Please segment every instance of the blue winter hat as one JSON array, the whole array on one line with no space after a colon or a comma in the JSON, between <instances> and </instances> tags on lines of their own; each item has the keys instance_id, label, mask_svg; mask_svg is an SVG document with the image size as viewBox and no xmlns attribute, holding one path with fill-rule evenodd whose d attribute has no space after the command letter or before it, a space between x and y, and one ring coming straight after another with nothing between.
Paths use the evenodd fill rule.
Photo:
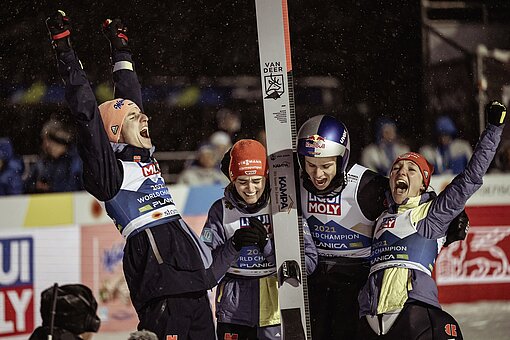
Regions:
<instances>
[{"instance_id":1,"label":"blue winter hat","mask_svg":"<svg viewBox=\"0 0 510 340\"><path fill-rule=\"evenodd\" d=\"M378 119L376 123L376 139L379 143L382 139L383 133L383 127L387 125L393 126L395 129L396 131L397 127L395 121L389 118L384 117L379 119Z\"/></svg>"},{"instance_id":2,"label":"blue winter hat","mask_svg":"<svg viewBox=\"0 0 510 340\"><path fill-rule=\"evenodd\" d=\"M13 149L12 144L9 138L0 138L0 159L3 160L8 160L12 158L13 153Z\"/></svg>"},{"instance_id":3,"label":"blue winter hat","mask_svg":"<svg viewBox=\"0 0 510 340\"><path fill-rule=\"evenodd\" d=\"M440 116L436 121L436 133L439 135L445 135L454 136L457 134L457 130L455 125L451 118L447 116Z\"/></svg>"}]
</instances>

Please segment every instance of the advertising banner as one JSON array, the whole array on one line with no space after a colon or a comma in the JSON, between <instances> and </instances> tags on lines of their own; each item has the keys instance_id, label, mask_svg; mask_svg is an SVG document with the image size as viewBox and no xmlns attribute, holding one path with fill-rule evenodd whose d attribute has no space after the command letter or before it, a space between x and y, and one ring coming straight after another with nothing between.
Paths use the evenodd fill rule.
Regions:
<instances>
[{"instance_id":1,"label":"advertising banner","mask_svg":"<svg viewBox=\"0 0 510 340\"><path fill-rule=\"evenodd\" d=\"M439 289L440 303L467 302L485 300L510 300L510 181L507 175L487 175L484 179L484 184L466 204L466 211L470 220L470 228L466 240L454 243L442 250L438 257L435 269L435 276ZM433 186L438 191L443 189L451 180L454 176L439 176L432 179Z\"/></svg>"}]
</instances>

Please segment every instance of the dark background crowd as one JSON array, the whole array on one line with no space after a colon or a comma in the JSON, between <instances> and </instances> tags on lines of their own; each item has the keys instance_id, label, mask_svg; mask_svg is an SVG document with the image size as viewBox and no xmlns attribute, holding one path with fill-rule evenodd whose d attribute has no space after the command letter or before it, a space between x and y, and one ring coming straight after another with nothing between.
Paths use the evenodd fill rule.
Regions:
<instances>
[{"instance_id":1,"label":"dark background crowd","mask_svg":"<svg viewBox=\"0 0 510 340\"><path fill-rule=\"evenodd\" d=\"M3 2L0 12L0 182L11 181L0 189L0 194L25 193L80 190L80 163L76 156L73 129L68 122L61 81L56 75L53 52L50 47L44 19L58 7L72 14L76 48L100 102L112 98L109 68L109 46L100 33L100 24L107 17L119 17L133 30L129 36L142 86L146 111L151 120L150 129L167 182L193 184L225 182L217 167L220 156L230 144L241 138L256 138L263 141L263 115L254 1L159 1L151 0L58 2L9 0ZM289 0L289 16L295 84L296 115L298 126L310 117L319 114L330 114L345 122L351 134L352 162L360 162L385 174L387 159L406 149L428 153L440 173L457 173L463 158L468 158L479 133L479 108L489 99L509 100L510 96L510 66L508 53L480 59L481 43L491 53L496 50L510 51L510 2L488 0L454 1L387 0L382 1ZM503 142L492 171L510 172L510 144ZM18 181L9 180L13 173L21 176ZM459 137L463 139L450 147L452 141ZM451 163L451 167L439 170L445 163ZM504 139L510 139L507 128Z\"/></svg>"}]
</instances>

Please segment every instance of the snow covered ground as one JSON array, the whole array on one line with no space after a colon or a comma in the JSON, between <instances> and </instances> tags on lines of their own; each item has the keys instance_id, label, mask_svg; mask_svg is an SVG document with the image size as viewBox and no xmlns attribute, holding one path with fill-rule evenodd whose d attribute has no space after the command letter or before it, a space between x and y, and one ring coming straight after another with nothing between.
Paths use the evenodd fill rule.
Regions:
<instances>
[{"instance_id":1,"label":"snow covered ground","mask_svg":"<svg viewBox=\"0 0 510 340\"><path fill-rule=\"evenodd\" d=\"M510 339L510 301L492 302L462 303L443 305L443 308L451 314L459 323L465 340L478 340L482 339L493 340L506 340Z\"/></svg>"},{"instance_id":2,"label":"snow covered ground","mask_svg":"<svg viewBox=\"0 0 510 340\"><path fill-rule=\"evenodd\" d=\"M510 301L502 301L500 302L490 302L462 303L443 305L443 308L456 318L460 325L465 340L478 340L482 339L493 340L510 340ZM101 333L96 335L93 340L126 340L129 336L129 332L124 333Z\"/></svg>"}]
</instances>

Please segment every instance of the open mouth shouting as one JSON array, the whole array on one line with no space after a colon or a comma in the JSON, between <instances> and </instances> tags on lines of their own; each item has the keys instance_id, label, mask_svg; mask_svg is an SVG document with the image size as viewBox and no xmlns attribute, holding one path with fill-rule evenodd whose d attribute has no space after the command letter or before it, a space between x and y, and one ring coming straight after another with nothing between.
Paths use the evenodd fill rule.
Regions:
<instances>
[{"instance_id":1,"label":"open mouth shouting","mask_svg":"<svg viewBox=\"0 0 510 340\"><path fill-rule=\"evenodd\" d=\"M400 179L396 181L395 190L397 194L403 194L408 190L409 186L404 180Z\"/></svg>"},{"instance_id":2,"label":"open mouth shouting","mask_svg":"<svg viewBox=\"0 0 510 340\"><path fill-rule=\"evenodd\" d=\"M400 160L394 164L390 173L390 186L394 201L398 204L402 204L409 197L415 197L420 195L425 189L423 179L423 177L417 164L412 161L406 160Z\"/></svg>"},{"instance_id":3,"label":"open mouth shouting","mask_svg":"<svg viewBox=\"0 0 510 340\"><path fill-rule=\"evenodd\" d=\"M402 204L404 200L408 197L409 190L409 186L408 182L403 179L396 179L393 186L393 195L394 201L398 204Z\"/></svg>"},{"instance_id":4,"label":"open mouth shouting","mask_svg":"<svg viewBox=\"0 0 510 340\"><path fill-rule=\"evenodd\" d=\"M315 185L318 189L325 189L328 184L328 179L326 178L313 178L313 181Z\"/></svg>"},{"instance_id":5,"label":"open mouth shouting","mask_svg":"<svg viewBox=\"0 0 510 340\"><path fill-rule=\"evenodd\" d=\"M140 132L140 135L144 138L148 138L146 139L150 138L149 131L148 127L144 127Z\"/></svg>"}]
</instances>

